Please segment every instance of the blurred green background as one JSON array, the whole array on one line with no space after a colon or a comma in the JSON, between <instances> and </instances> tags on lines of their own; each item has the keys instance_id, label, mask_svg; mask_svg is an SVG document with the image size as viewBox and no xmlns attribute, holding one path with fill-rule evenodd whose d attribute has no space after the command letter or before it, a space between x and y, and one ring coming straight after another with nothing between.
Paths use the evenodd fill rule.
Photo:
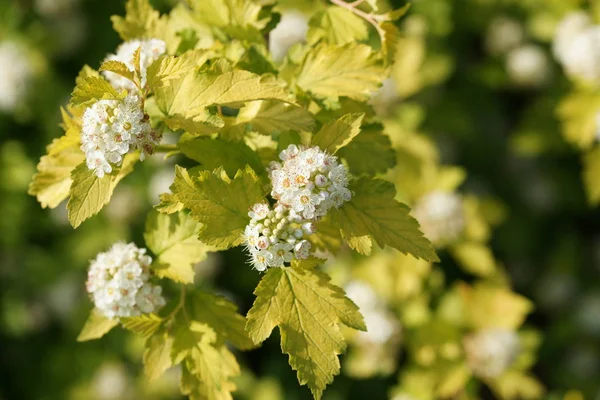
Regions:
<instances>
[{"instance_id":1,"label":"blurred green background","mask_svg":"<svg viewBox=\"0 0 600 400\"><path fill-rule=\"evenodd\" d=\"M408 36L418 32L423 53L414 65L407 63L399 70L401 98L395 104L397 116L416 108L422 112L420 129L437 143L443 163L463 166L469 175L462 189L483 196L495 196L507 209L507 219L495 230L491 243L494 253L510 274L515 291L534 301L536 308L526 323L542 332L543 339L534 373L557 399L570 390L580 390L585 398L600 399L600 212L587 204L582 182L580 153L562 139L560 124L555 115L555 108L570 86L549 51L554 25L568 9L589 4L572 0L415 0L403 30ZM147 384L140 373L142 342L120 329L97 342L76 343L76 337L90 309L84 285L89 260L118 239L142 243L144 216L172 180L172 169L159 158L146 162L118 188L108 208L74 231L68 223L64 205L52 210L41 209L35 198L26 193L37 162L52 139L61 135L59 106L66 104L77 73L85 63L94 67L121 42L111 28L110 15L123 13L123 2L113 0L0 0L0 40L17 40L27 48L36 72L26 101L13 110L0 113L0 400L48 399L179 399L176 370L154 384ZM299 388L285 356L280 353L278 338L273 336L261 349L238 355L245 370L237 397L245 399L309 399L308 390ZM501 57L490 54L488 28L497 17L508 17L522 24L530 39L546 53L550 78L541 85L525 85L512 82ZM245 257L238 249L210 258L201 269L200 285L216 288L234 298L243 313L250 308L259 275L245 265ZM325 399L384 399L398 377L354 380L343 373L326 392ZM446 274L459 274L453 262L442 254ZM153 2L158 9L168 10L171 2ZM303 8L316 6L305 1Z\"/></svg>"}]
</instances>

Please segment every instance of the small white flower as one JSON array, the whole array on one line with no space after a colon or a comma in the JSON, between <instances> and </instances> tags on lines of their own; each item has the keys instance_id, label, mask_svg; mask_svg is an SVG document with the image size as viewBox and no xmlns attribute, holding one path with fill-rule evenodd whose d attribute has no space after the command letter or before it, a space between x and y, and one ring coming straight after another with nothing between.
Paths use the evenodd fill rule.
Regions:
<instances>
[{"instance_id":1,"label":"small white flower","mask_svg":"<svg viewBox=\"0 0 600 400\"><path fill-rule=\"evenodd\" d=\"M563 64L565 64L567 60L569 49L576 37L592 26L592 22L590 16L586 13L582 11L575 11L577 12L572 12L565 16L559 24L556 29L553 42L553 53L557 60Z\"/></svg>"},{"instance_id":2,"label":"small white flower","mask_svg":"<svg viewBox=\"0 0 600 400\"><path fill-rule=\"evenodd\" d=\"M135 71L134 58L135 52L140 48L140 61L141 83L142 88L146 85L146 70L153 62L166 52L166 46L165 42L159 39L149 39L145 40L133 40L122 43L117 49L116 54L112 54L107 57L105 61L113 60L122 62L128 67L130 71ZM135 84L128 79L112 72L108 71L101 72L106 78L115 88L119 89L136 90Z\"/></svg>"},{"instance_id":3,"label":"small white flower","mask_svg":"<svg viewBox=\"0 0 600 400\"><path fill-rule=\"evenodd\" d=\"M519 85L536 87L542 85L547 82L550 76L550 64L545 52L541 47L534 45L525 45L511 51L508 55L506 61L506 67L508 74L512 81Z\"/></svg>"},{"instance_id":4,"label":"small white flower","mask_svg":"<svg viewBox=\"0 0 600 400\"><path fill-rule=\"evenodd\" d=\"M518 335L514 331L502 329L488 329L473 334L465 338L464 345L469 365L475 375L485 378L493 378L499 376L511 366L519 354L520 348Z\"/></svg>"},{"instance_id":5,"label":"small white flower","mask_svg":"<svg viewBox=\"0 0 600 400\"><path fill-rule=\"evenodd\" d=\"M31 85L34 76L34 72L32 64L24 46L12 41L0 41L0 111L11 112L23 103Z\"/></svg>"},{"instance_id":6,"label":"small white flower","mask_svg":"<svg viewBox=\"0 0 600 400\"><path fill-rule=\"evenodd\" d=\"M123 156L134 150L141 150L140 159L146 154L153 154L154 146L159 143L160 137L151 128L143 111L140 97L130 92L123 101L113 100L100 100L86 109L82 117L81 148L86 156L86 164L90 170L94 170L96 175L101 178L112 170L111 165L119 166L123 160Z\"/></svg>"},{"instance_id":7,"label":"small white flower","mask_svg":"<svg viewBox=\"0 0 600 400\"><path fill-rule=\"evenodd\" d=\"M270 251L266 250L259 250L251 254L254 267L259 271L264 271L270 264L273 259L273 255Z\"/></svg>"},{"instance_id":8,"label":"small white flower","mask_svg":"<svg viewBox=\"0 0 600 400\"><path fill-rule=\"evenodd\" d=\"M269 49L273 57L273 60L277 62L282 61L291 46L305 41L308 30L308 17L299 11L288 11L283 13L279 23L269 34Z\"/></svg>"},{"instance_id":9,"label":"small white flower","mask_svg":"<svg viewBox=\"0 0 600 400\"><path fill-rule=\"evenodd\" d=\"M600 82L600 26L592 26L576 36L564 54L563 64L566 70L569 75L592 83L596 83Z\"/></svg>"},{"instance_id":10,"label":"small white flower","mask_svg":"<svg viewBox=\"0 0 600 400\"><path fill-rule=\"evenodd\" d=\"M306 240L302 240L294 246L294 253L297 259L307 259L310 255L311 243Z\"/></svg>"},{"instance_id":11,"label":"small white flower","mask_svg":"<svg viewBox=\"0 0 600 400\"><path fill-rule=\"evenodd\" d=\"M116 243L107 252L98 254L97 258L91 262L86 287L97 309L108 318L115 318L135 316L145 313L153 313L165 304L160 287L152 285L149 281L150 276L149 267L152 261L150 257L145 254L145 249L139 249L133 244Z\"/></svg>"},{"instance_id":12,"label":"small white flower","mask_svg":"<svg viewBox=\"0 0 600 400\"><path fill-rule=\"evenodd\" d=\"M439 191L433 191L420 199L413 210L414 217L418 220L421 230L424 234L434 245L441 246L458 239L464 230L465 220L462 201L460 197L456 194Z\"/></svg>"},{"instance_id":13,"label":"small white flower","mask_svg":"<svg viewBox=\"0 0 600 400\"><path fill-rule=\"evenodd\" d=\"M253 206L251 210L248 214L249 217L258 220L263 220L268 214L270 210L268 204L262 203L258 203Z\"/></svg>"}]
</instances>

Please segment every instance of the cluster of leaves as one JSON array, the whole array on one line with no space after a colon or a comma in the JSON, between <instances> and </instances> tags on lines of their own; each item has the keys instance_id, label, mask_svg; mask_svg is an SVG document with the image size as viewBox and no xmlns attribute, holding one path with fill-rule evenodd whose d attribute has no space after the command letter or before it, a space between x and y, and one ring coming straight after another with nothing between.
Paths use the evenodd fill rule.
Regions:
<instances>
[{"instance_id":1,"label":"cluster of leaves","mask_svg":"<svg viewBox=\"0 0 600 400\"><path fill-rule=\"evenodd\" d=\"M181 283L181 299L167 307L165 313L109 321L93 311L78 340L98 339L119 323L147 339L144 365L148 378L156 378L172 365L182 364L181 390L192 398L227 399L236 386L230 380L241 371L226 343L245 351L267 339L276 325L280 328L282 352L286 353L301 385L308 385L316 399L340 370L338 355L346 349L341 324L364 331L366 327L356 305L318 269L323 260L314 258L265 273L256 290L255 304L244 319L229 300L183 286L194 282L192 265L204 259L208 252L225 250L240 245L251 205L265 200L269 191L266 167L289 143L316 146L341 158L356 179L351 180L352 200L318 223L317 234L311 239L316 248L336 255L344 244L366 256L372 252L373 240L380 248L387 246L428 261L438 261L435 251L404 204L397 201L394 184L376 177L394 165L393 148L367 101L385 78L394 31L391 21L400 17L405 9L387 14L367 14L346 3L328 7L311 19L309 41L294 48L281 65L271 62L264 37L277 24L277 14L272 12L273 4L258 4L249 0L204 2L198 0L176 6L168 15L161 15L145 0L129 0L125 17L113 17L113 26L123 40L154 38L164 40L168 50L146 70L146 86L141 87L140 49L134 55L135 72L116 60L104 62L98 70L114 72L134 82L144 97L145 110L157 131L179 134L175 145L158 146L156 150L186 156L188 168L177 166L171 192L162 195L160 205L147 217L145 242L154 257L153 270L156 276ZM86 166L80 146L81 118L85 108L102 99L122 99L126 93L116 90L95 70L86 66L80 73L68 107L62 112L65 135L51 143L29 188L43 206L53 208L67 198L68 221L76 228L108 204L118 182L134 171L138 154L128 154L122 165L100 179ZM365 43L369 37L365 22L371 22L382 40L376 49ZM340 29L348 29L352 34L339 36Z\"/></svg>"}]
</instances>

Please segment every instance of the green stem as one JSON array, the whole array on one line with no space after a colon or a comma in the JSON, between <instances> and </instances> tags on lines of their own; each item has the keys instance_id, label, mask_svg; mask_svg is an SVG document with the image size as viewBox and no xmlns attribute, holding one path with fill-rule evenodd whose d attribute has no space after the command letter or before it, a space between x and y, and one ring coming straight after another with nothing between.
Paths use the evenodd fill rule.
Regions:
<instances>
[{"instance_id":1,"label":"green stem","mask_svg":"<svg viewBox=\"0 0 600 400\"><path fill-rule=\"evenodd\" d=\"M181 288L179 301L177 305L165 319L169 320L175 316L180 310L184 309L185 301L186 289L184 285L182 285Z\"/></svg>"},{"instance_id":2,"label":"green stem","mask_svg":"<svg viewBox=\"0 0 600 400\"><path fill-rule=\"evenodd\" d=\"M155 152L164 152L166 153L179 150L178 149L178 145L174 144L160 144L155 147Z\"/></svg>"}]
</instances>

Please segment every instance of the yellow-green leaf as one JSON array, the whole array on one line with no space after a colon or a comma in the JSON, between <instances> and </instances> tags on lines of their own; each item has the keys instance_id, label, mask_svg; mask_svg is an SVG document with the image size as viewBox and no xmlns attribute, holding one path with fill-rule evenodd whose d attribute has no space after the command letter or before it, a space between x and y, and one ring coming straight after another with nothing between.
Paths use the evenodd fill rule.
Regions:
<instances>
[{"instance_id":1,"label":"yellow-green leaf","mask_svg":"<svg viewBox=\"0 0 600 400\"><path fill-rule=\"evenodd\" d=\"M452 246L451 251L452 255L456 258L460 266L466 271L481 277L488 277L494 274L496 270L496 262L490 249L482 243L471 241L465 241Z\"/></svg>"},{"instance_id":2,"label":"yellow-green leaf","mask_svg":"<svg viewBox=\"0 0 600 400\"><path fill-rule=\"evenodd\" d=\"M169 80L178 79L204 64L211 54L209 51L200 49L188 51L180 56L174 56L166 55L162 56L148 67L147 72L147 81L150 89L154 90L157 86L167 84Z\"/></svg>"},{"instance_id":3,"label":"yellow-green leaf","mask_svg":"<svg viewBox=\"0 0 600 400\"><path fill-rule=\"evenodd\" d=\"M345 146L355 137L359 134L362 121L364 117L364 113L356 113L352 114L347 114L339 118L324 125L312 139L312 145L316 145L326 152L333 154L339 149Z\"/></svg>"},{"instance_id":4,"label":"yellow-green leaf","mask_svg":"<svg viewBox=\"0 0 600 400\"><path fill-rule=\"evenodd\" d=\"M145 338L147 338L151 336L159 329L163 322L163 320L155 314L143 314L138 316L133 317L121 318L121 322L124 327L129 330Z\"/></svg>"},{"instance_id":5,"label":"yellow-green leaf","mask_svg":"<svg viewBox=\"0 0 600 400\"><path fill-rule=\"evenodd\" d=\"M367 125L363 125L359 134L355 137L345 146L338 151L337 155L347 160L350 172L356 176L364 174L373 175L384 172L396 165L396 155L395 151L392 147L390 138L384 133L380 124L371 124Z\"/></svg>"},{"instance_id":6,"label":"yellow-green leaf","mask_svg":"<svg viewBox=\"0 0 600 400\"><path fill-rule=\"evenodd\" d=\"M100 338L107 333L119 323L118 319L110 319L102 315L97 309L93 309L85 323L84 327L77 338L77 341L80 342L92 340Z\"/></svg>"},{"instance_id":7,"label":"yellow-green leaf","mask_svg":"<svg viewBox=\"0 0 600 400\"><path fill-rule=\"evenodd\" d=\"M600 203L600 147L597 147L583 156L583 178L589 203L593 205L596 205Z\"/></svg>"},{"instance_id":8,"label":"yellow-green leaf","mask_svg":"<svg viewBox=\"0 0 600 400\"><path fill-rule=\"evenodd\" d=\"M191 141L180 142L180 149L186 156L200 163L203 169L211 170L222 167L229 176L234 176L237 171L244 168L248 165L259 174L266 174L258 155L243 142L229 142L219 139L199 138Z\"/></svg>"},{"instance_id":9,"label":"yellow-green leaf","mask_svg":"<svg viewBox=\"0 0 600 400\"><path fill-rule=\"evenodd\" d=\"M83 221L96 214L109 202L113 192L119 181L127 175L133 170L133 166L139 157L138 153L130 153L124 159L121 167L113 167L113 171L109 174L107 174L101 179L96 176L93 171L88 169L87 165L83 162L72 171L71 177L73 181L70 190L70 198L67 205L69 222L76 229Z\"/></svg>"},{"instance_id":10,"label":"yellow-green leaf","mask_svg":"<svg viewBox=\"0 0 600 400\"><path fill-rule=\"evenodd\" d=\"M314 118L312 114L304 108L280 101L257 101L247 103L240 111L237 117L236 124L246 123L250 125L253 130L262 134L269 135L276 132L295 131L312 131L314 124Z\"/></svg>"},{"instance_id":11,"label":"yellow-green leaf","mask_svg":"<svg viewBox=\"0 0 600 400\"><path fill-rule=\"evenodd\" d=\"M384 68L381 61L371 47L367 45L352 43L340 46L329 45L322 42L307 53L300 68L296 83L303 91L312 93L316 97L323 99L329 98L336 100L340 97L345 96L362 101L368 100L371 94L378 89L385 77Z\"/></svg>"},{"instance_id":12,"label":"yellow-green leaf","mask_svg":"<svg viewBox=\"0 0 600 400\"><path fill-rule=\"evenodd\" d=\"M193 265L205 259L211 248L198 240L198 234L201 228L201 224L194 220L186 213L182 211L168 215L153 211L147 217L144 236L147 247L157 256L152 267L159 277L165 277L181 283L193 283L194 279Z\"/></svg>"},{"instance_id":13,"label":"yellow-green leaf","mask_svg":"<svg viewBox=\"0 0 600 400\"><path fill-rule=\"evenodd\" d=\"M88 106L97 101L103 99L112 99L116 100L122 98L122 94L119 94L108 81L101 77L91 76L79 79L77 84L72 94L71 103L74 106Z\"/></svg>"},{"instance_id":14,"label":"yellow-green leaf","mask_svg":"<svg viewBox=\"0 0 600 400\"><path fill-rule=\"evenodd\" d=\"M171 193L164 193L159 196L161 202L153 207L161 213L170 214L175 213L183 209L183 204L177 201L176 197Z\"/></svg>"},{"instance_id":15,"label":"yellow-green leaf","mask_svg":"<svg viewBox=\"0 0 600 400\"><path fill-rule=\"evenodd\" d=\"M98 71L106 71L114 73L132 81L134 80L134 71L130 70L128 66L122 62L113 60L110 60L103 62Z\"/></svg>"},{"instance_id":16,"label":"yellow-green leaf","mask_svg":"<svg viewBox=\"0 0 600 400\"><path fill-rule=\"evenodd\" d=\"M309 22L309 29L307 35L309 44L314 44L321 40L324 40L331 44L338 45L342 45L351 42L367 40L368 36L368 30L365 20L346 9L336 6L329 6L324 10L317 13L312 16Z\"/></svg>"},{"instance_id":17,"label":"yellow-green leaf","mask_svg":"<svg viewBox=\"0 0 600 400\"><path fill-rule=\"evenodd\" d=\"M174 183L171 189L178 200L191 210L192 217L204 224L204 228L200 231L199 239L209 245L224 249L242 244L242 232L250 219L247 214L250 207L259 202L263 201L266 193L255 173L248 167L244 170L239 170L233 179L229 178L223 169L218 169L213 172L204 171L197 178L191 177L184 168L176 167L176 175Z\"/></svg>"},{"instance_id":18,"label":"yellow-green leaf","mask_svg":"<svg viewBox=\"0 0 600 400\"><path fill-rule=\"evenodd\" d=\"M597 115L600 108L600 94L596 91L579 91L568 96L562 101L557 110L558 117L562 120L564 137L570 142L582 148L586 149L591 147L595 138L597 127Z\"/></svg>"},{"instance_id":19,"label":"yellow-green leaf","mask_svg":"<svg viewBox=\"0 0 600 400\"><path fill-rule=\"evenodd\" d=\"M409 208L395 200L396 191L393 184L377 179L361 178L351 184L349 189L353 191L352 199L340 208L332 211L332 216L341 229L343 237L347 239L369 235L375 240L380 247L388 245L406 254L429 261L439 261L437 256L431 244L423 235L416 220L409 215Z\"/></svg>"},{"instance_id":20,"label":"yellow-green leaf","mask_svg":"<svg viewBox=\"0 0 600 400\"><path fill-rule=\"evenodd\" d=\"M159 378L166 370L172 366L171 355L173 341L172 337L165 332L159 332L149 338L146 342L143 358L144 372L148 380L153 380Z\"/></svg>"},{"instance_id":21,"label":"yellow-green leaf","mask_svg":"<svg viewBox=\"0 0 600 400\"><path fill-rule=\"evenodd\" d=\"M345 351L346 344L340 329L340 322L355 329L367 330L357 306L346 297L342 289L329 283L329 277L323 272L295 267L269 269L255 290L256 300L248 313L246 329L254 343L260 343L269 337L275 326L279 326L281 337L281 345L283 352L289 355L289 362L293 369L297 371L298 380L301 385L308 385L316 399L320 399L323 391L339 372L340 364L337 356Z\"/></svg>"},{"instance_id":22,"label":"yellow-green leaf","mask_svg":"<svg viewBox=\"0 0 600 400\"><path fill-rule=\"evenodd\" d=\"M148 35L149 31L152 31L159 21L159 12L153 9L148 0L128 0L126 4L126 14L125 18L118 16L112 16L113 27L119 34L123 40L128 40L140 38Z\"/></svg>"},{"instance_id":23,"label":"yellow-green leaf","mask_svg":"<svg viewBox=\"0 0 600 400\"><path fill-rule=\"evenodd\" d=\"M255 347L245 330L246 319L238 313L236 305L224 297L201 291L196 291L191 298L190 307L192 315L195 320L208 325L212 328L221 340L225 340L231 343L236 347L242 350L246 350Z\"/></svg>"}]
</instances>

